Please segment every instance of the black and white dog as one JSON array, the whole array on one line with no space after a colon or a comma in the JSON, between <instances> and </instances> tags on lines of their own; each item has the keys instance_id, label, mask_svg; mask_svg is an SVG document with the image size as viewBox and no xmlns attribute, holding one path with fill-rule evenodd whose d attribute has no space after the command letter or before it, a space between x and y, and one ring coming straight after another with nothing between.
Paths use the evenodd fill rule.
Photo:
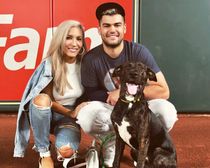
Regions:
<instances>
[{"instance_id":1,"label":"black and white dog","mask_svg":"<svg viewBox=\"0 0 210 168\"><path fill-rule=\"evenodd\" d=\"M132 148L131 151L131 155L133 159L137 162L137 168L176 168L177 166L176 152L174 146L168 133L164 127L161 122L151 111L148 107L148 103L144 96L143 92L144 88L147 84L147 79L157 81L155 73L142 63L138 62L128 62L116 68L115 69L112 76L119 78L120 84L120 96L112 112L111 117L112 122L116 133L116 150L115 157L113 165L114 168L120 168L120 160L126 143L128 145Z\"/></svg>"}]
</instances>

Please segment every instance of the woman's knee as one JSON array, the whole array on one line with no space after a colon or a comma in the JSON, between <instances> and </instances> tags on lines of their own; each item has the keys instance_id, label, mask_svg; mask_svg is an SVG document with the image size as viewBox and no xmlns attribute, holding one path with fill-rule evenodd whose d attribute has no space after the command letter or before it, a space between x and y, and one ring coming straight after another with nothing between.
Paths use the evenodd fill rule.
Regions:
<instances>
[{"instance_id":1,"label":"woman's knee","mask_svg":"<svg viewBox=\"0 0 210 168\"><path fill-rule=\"evenodd\" d=\"M32 104L33 102L33 105L40 109L46 108L50 108L52 103L51 99L50 98L47 94L42 93L38 95L34 98Z\"/></svg>"},{"instance_id":2,"label":"woman's knee","mask_svg":"<svg viewBox=\"0 0 210 168\"><path fill-rule=\"evenodd\" d=\"M62 158L68 158L72 156L79 148L80 140L81 140L81 136L80 129L75 127L74 127L70 124L65 123L60 125L55 128L55 132L54 133L56 138L55 141L55 145L59 155L58 156L58 161L60 156L61 159Z\"/></svg>"},{"instance_id":3,"label":"woman's knee","mask_svg":"<svg viewBox=\"0 0 210 168\"><path fill-rule=\"evenodd\" d=\"M70 144L66 144L68 145L64 145L57 149L59 154L62 158L70 158L76 151L75 150L71 148Z\"/></svg>"}]
</instances>

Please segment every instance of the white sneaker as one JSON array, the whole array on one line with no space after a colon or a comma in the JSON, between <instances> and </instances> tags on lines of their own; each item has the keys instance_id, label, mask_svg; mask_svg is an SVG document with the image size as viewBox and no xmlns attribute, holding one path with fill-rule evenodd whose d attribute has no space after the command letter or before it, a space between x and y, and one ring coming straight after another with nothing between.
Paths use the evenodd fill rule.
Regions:
<instances>
[{"instance_id":1,"label":"white sneaker","mask_svg":"<svg viewBox=\"0 0 210 168\"><path fill-rule=\"evenodd\" d=\"M104 151L103 149L103 153L104 165L108 167L112 167L113 165L114 158L115 154L115 144L114 145L107 147L105 147Z\"/></svg>"},{"instance_id":2,"label":"white sneaker","mask_svg":"<svg viewBox=\"0 0 210 168\"><path fill-rule=\"evenodd\" d=\"M99 161L98 152L96 148L95 141L96 140L93 140L92 145L88 150L86 158L86 162L87 162L86 168L99 168Z\"/></svg>"}]
</instances>

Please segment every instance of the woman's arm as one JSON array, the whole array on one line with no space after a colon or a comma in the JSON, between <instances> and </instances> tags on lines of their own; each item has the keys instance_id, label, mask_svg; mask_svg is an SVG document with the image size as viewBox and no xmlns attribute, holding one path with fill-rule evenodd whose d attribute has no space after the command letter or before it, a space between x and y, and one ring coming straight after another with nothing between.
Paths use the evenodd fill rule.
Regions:
<instances>
[{"instance_id":1,"label":"woman's arm","mask_svg":"<svg viewBox=\"0 0 210 168\"><path fill-rule=\"evenodd\" d=\"M48 86L44 88L42 92L43 93L47 94L51 98L52 104L51 108L55 111L66 116L74 118L76 117L80 109L88 103L85 102L80 104L73 110L71 110L65 107L61 104L55 101L54 97L53 96L53 81L52 81L47 85Z\"/></svg>"}]
</instances>

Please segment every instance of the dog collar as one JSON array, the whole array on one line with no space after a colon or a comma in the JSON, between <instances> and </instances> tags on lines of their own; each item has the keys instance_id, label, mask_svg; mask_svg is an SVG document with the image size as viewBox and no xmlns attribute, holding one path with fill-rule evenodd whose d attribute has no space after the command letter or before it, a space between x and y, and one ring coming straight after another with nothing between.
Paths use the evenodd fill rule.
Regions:
<instances>
[{"instance_id":1,"label":"dog collar","mask_svg":"<svg viewBox=\"0 0 210 168\"><path fill-rule=\"evenodd\" d=\"M127 104L132 103L139 102L140 100L140 98L135 99L131 101L120 98L121 101L125 103L129 103Z\"/></svg>"}]
</instances>

